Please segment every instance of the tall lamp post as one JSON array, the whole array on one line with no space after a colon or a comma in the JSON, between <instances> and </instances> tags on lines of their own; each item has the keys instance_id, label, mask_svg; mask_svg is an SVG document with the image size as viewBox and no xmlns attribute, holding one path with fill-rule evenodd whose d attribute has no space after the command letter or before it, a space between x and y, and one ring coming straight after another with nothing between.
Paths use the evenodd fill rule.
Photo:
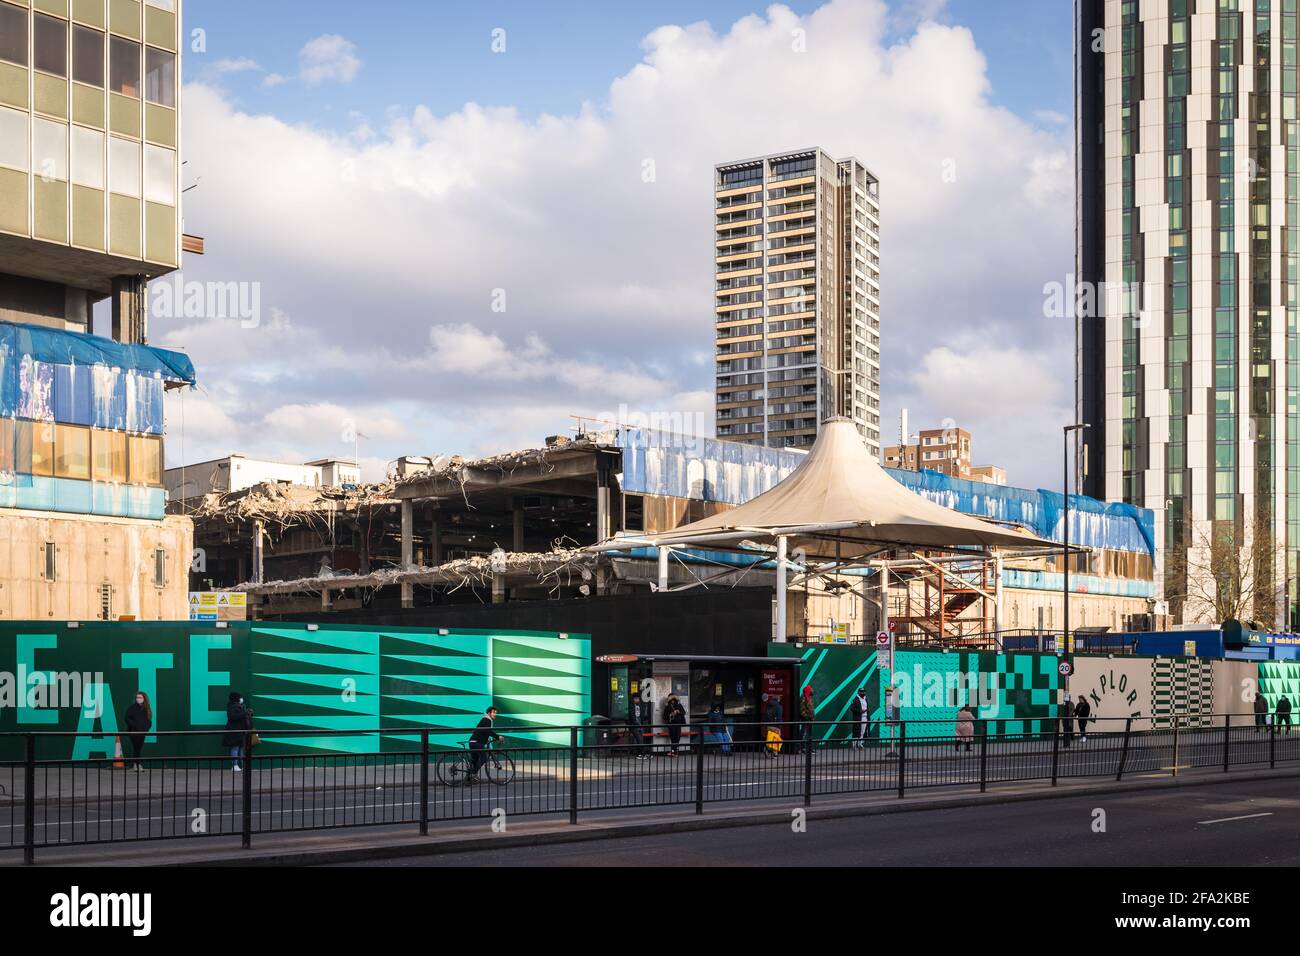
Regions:
<instances>
[{"instance_id":1,"label":"tall lamp post","mask_svg":"<svg viewBox=\"0 0 1300 956\"><path fill-rule=\"evenodd\" d=\"M1069 652L1069 643L1070 625L1069 621L1070 607L1070 549L1069 502L1070 488L1069 484L1070 466L1069 439L1072 432L1077 432L1092 427L1087 423L1077 423L1063 428L1063 483L1064 499L1063 522L1063 572L1063 635L1062 644L1058 652L1063 654Z\"/></svg>"}]
</instances>

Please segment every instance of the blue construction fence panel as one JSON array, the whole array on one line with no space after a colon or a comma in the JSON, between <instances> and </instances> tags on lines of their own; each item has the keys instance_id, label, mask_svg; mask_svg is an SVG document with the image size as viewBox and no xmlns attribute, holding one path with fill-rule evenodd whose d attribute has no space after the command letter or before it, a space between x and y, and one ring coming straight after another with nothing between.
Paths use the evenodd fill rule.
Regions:
<instances>
[{"instance_id":1,"label":"blue construction fence panel","mask_svg":"<svg viewBox=\"0 0 1300 956\"><path fill-rule=\"evenodd\" d=\"M619 443L623 458L622 489L628 493L679 497L738 505L771 489L791 473L806 457L805 453L638 428L620 429ZM1044 538L1063 542L1063 494L1043 489L1030 490L948 477L937 472L885 469L889 475L909 489L938 504L966 514L1022 525ZM1070 540L1081 546L1154 555L1154 511L1128 504L1103 502L1074 494L1070 499Z\"/></svg>"}]
</instances>

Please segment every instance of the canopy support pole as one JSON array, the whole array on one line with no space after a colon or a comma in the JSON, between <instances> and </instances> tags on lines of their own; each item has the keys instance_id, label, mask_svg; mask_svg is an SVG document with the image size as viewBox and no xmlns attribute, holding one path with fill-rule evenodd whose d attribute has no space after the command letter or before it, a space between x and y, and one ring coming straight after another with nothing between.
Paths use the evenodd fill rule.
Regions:
<instances>
[{"instance_id":1,"label":"canopy support pole","mask_svg":"<svg viewBox=\"0 0 1300 956\"><path fill-rule=\"evenodd\" d=\"M787 613L786 609L787 597L787 559L788 539L784 536L778 536L777 541L776 578L776 626L775 643L786 643L787 637Z\"/></svg>"},{"instance_id":2,"label":"canopy support pole","mask_svg":"<svg viewBox=\"0 0 1300 956\"><path fill-rule=\"evenodd\" d=\"M1003 575L1003 556L999 551L993 557L995 578L994 587L995 596L994 607L994 631L1000 645L1002 626L1003 628L1004 602Z\"/></svg>"},{"instance_id":3,"label":"canopy support pole","mask_svg":"<svg viewBox=\"0 0 1300 956\"><path fill-rule=\"evenodd\" d=\"M657 549L658 565L658 591L661 593L668 591L668 580L669 576L668 572L669 560L671 549L665 546L659 546Z\"/></svg>"}]
</instances>

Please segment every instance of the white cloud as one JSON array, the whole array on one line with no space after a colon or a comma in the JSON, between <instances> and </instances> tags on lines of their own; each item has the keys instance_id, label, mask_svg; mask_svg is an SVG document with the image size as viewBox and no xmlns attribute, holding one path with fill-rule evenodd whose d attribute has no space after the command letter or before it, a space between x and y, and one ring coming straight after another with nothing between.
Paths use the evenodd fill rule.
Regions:
<instances>
[{"instance_id":1,"label":"white cloud","mask_svg":"<svg viewBox=\"0 0 1300 956\"><path fill-rule=\"evenodd\" d=\"M219 59L212 65L211 69L218 74L223 74L249 72L263 72L263 68L256 60L245 57L233 58Z\"/></svg>"},{"instance_id":2,"label":"white cloud","mask_svg":"<svg viewBox=\"0 0 1300 956\"><path fill-rule=\"evenodd\" d=\"M344 83L350 83L360 70L362 62L356 55L356 45L340 35L326 34L309 41L299 52L300 76L305 84L314 85L329 81Z\"/></svg>"},{"instance_id":3,"label":"white cloud","mask_svg":"<svg viewBox=\"0 0 1300 956\"><path fill-rule=\"evenodd\" d=\"M646 36L644 58L611 82L606 100L530 120L510 108L467 105L444 115L422 106L380 114L338 133L242 111L218 88L197 84L187 87L186 153L204 188L187 195L186 226L208 238L208 256L187 262L187 278L261 282L264 313L281 315L252 330L200 322L168 330L168 338L189 348L203 382L241 426L251 427L280 405L363 404L397 414L413 438L373 442L372 455L497 450L565 429L569 416L628 408L674 410L708 399L713 384L711 170L718 161L811 145L859 158L881 177L884 401L881 432L889 438L896 409L906 403L916 423L984 414L981 395L937 393L912 377L938 342L1016 350L1041 366L1070 374L1068 324L1042 321L1041 289L1069 271L1071 232L1069 137L1064 130L1045 131L992 104L985 61L969 30L934 22L941 5L922 6L919 26L898 37L880 0L833 0L803 18L778 4L717 34L705 24L663 27ZM1042 450L977 432L979 455L1026 477ZM1014 413L1040 422L1057 413L1051 402L1018 405ZM796 29L805 30L804 53L791 47Z\"/></svg>"}]
</instances>

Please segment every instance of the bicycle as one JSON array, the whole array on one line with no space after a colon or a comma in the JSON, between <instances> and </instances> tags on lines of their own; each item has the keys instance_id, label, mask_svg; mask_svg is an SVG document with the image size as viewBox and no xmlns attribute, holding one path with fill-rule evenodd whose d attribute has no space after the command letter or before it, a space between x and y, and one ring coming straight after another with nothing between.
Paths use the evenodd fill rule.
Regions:
<instances>
[{"instance_id":1,"label":"bicycle","mask_svg":"<svg viewBox=\"0 0 1300 956\"><path fill-rule=\"evenodd\" d=\"M466 743L460 743L461 750L441 755L436 765L436 775L441 784L451 787L458 787L476 778L472 770L473 756ZM505 786L513 781L516 771L514 761L507 753L493 749L490 740L483 750L483 761L480 767L490 782L498 786Z\"/></svg>"}]
</instances>

